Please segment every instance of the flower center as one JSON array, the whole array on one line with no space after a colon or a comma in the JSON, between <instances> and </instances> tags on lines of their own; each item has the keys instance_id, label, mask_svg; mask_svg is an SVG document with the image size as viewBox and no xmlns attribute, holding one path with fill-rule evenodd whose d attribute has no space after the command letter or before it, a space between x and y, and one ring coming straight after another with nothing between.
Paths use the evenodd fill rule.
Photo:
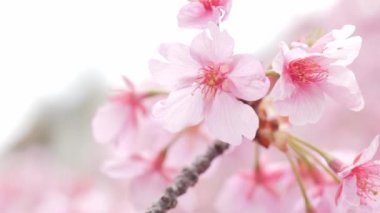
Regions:
<instances>
[{"instance_id":1,"label":"flower center","mask_svg":"<svg viewBox=\"0 0 380 213\"><path fill-rule=\"evenodd\" d=\"M197 79L197 82L203 93L204 94L209 97L210 96L214 96L218 89L222 89L223 88L223 84L225 80L227 77L227 75L230 70L229 66L225 64L221 64L223 65L210 65L205 67L200 70L200 73Z\"/></svg>"},{"instance_id":2,"label":"flower center","mask_svg":"<svg viewBox=\"0 0 380 213\"><path fill-rule=\"evenodd\" d=\"M291 61L288 66L288 72L293 82L303 84L317 83L326 79L328 75L328 71L317 63L313 58L303 58L305 59L300 59Z\"/></svg>"},{"instance_id":3,"label":"flower center","mask_svg":"<svg viewBox=\"0 0 380 213\"><path fill-rule=\"evenodd\" d=\"M357 179L357 193L361 199L362 204L366 204L366 200L369 200L376 201L377 196L379 195L380 189L380 175L378 171L378 166L374 165L366 165L368 166L357 168L355 169L358 171L355 171Z\"/></svg>"},{"instance_id":4,"label":"flower center","mask_svg":"<svg viewBox=\"0 0 380 213\"><path fill-rule=\"evenodd\" d=\"M128 119L131 121L133 127L137 128L138 124L138 116L140 113L145 116L148 114L147 108L144 105L143 101L144 97L141 95L130 92L123 92L123 93L116 95L112 97L111 98L112 101L123 104L127 108L125 109L129 109Z\"/></svg>"},{"instance_id":5,"label":"flower center","mask_svg":"<svg viewBox=\"0 0 380 213\"><path fill-rule=\"evenodd\" d=\"M204 6L206 10L210 10L213 9L211 8L215 6L219 6L219 2L220 4L219 0L199 0Z\"/></svg>"}]
</instances>

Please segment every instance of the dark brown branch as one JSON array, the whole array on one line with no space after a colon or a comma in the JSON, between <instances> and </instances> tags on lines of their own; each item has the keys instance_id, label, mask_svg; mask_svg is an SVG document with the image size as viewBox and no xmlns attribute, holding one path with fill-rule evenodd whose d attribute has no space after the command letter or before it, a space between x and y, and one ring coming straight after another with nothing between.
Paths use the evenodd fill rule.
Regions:
<instances>
[{"instance_id":1,"label":"dark brown branch","mask_svg":"<svg viewBox=\"0 0 380 213\"><path fill-rule=\"evenodd\" d=\"M193 186L197 183L199 176L207 170L210 166L213 160L218 156L223 154L225 150L229 148L229 144L220 141L216 141L213 145L209 147L205 154L198 157L196 159L189 167L185 167L181 172L175 179L173 184L171 186L167 187L164 193L157 202L154 203L145 213L164 213L171 209L176 207L177 203L177 198L182 195L186 193L187 189Z\"/></svg>"}]
</instances>

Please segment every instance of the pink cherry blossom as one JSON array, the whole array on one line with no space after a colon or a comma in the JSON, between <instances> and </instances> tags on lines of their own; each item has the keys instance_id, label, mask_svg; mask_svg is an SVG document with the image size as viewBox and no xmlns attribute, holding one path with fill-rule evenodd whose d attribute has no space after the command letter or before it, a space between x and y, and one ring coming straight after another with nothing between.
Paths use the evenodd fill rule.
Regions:
<instances>
[{"instance_id":1,"label":"pink cherry blossom","mask_svg":"<svg viewBox=\"0 0 380 213\"><path fill-rule=\"evenodd\" d=\"M131 201L137 210L140 211L144 210L150 206L155 199L157 199L165 189L173 180L174 176L178 174L178 169L167 166L166 159L166 149L157 154L153 154L148 152L141 152L107 161L103 166L103 171L111 177L129 181L129 192ZM181 198L180 202L178 212L189 211L194 207L194 194L190 193Z\"/></svg>"},{"instance_id":2,"label":"pink cherry blossom","mask_svg":"<svg viewBox=\"0 0 380 213\"><path fill-rule=\"evenodd\" d=\"M274 165L276 166L266 165L254 171L249 171L241 172L230 177L222 188L216 201L216 209L221 213L237 212L241 213L258 212L279 212L281 209L279 205L272 205L280 202L281 196L278 186L281 179L288 169L282 166Z\"/></svg>"},{"instance_id":3,"label":"pink cherry blossom","mask_svg":"<svg viewBox=\"0 0 380 213\"><path fill-rule=\"evenodd\" d=\"M345 168L339 173L342 178L342 183L337 193L336 201L341 208L355 210L362 210L361 212L367 211L370 212L375 212L380 210L380 206L377 202L380 194L380 161L372 161L372 158L375 156L379 146L379 136L377 136L372 142L369 147L364 150L355 158L353 163Z\"/></svg>"},{"instance_id":4,"label":"pink cherry blossom","mask_svg":"<svg viewBox=\"0 0 380 213\"><path fill-rule=\"evenodd\" d=\"M125 196L124 187L120 184L109 182L97 173L91 172L91 177L88 173L91 169L83 173L75 169L68 168L66 164L59 163L51 154L49 150L25 150L18 153L14 153L8 156L3 156L0 169L0 213L14 213L25 212L42 213L95 212L113 212L117 213L126 212L133 213L130 202Z\"/></svg>"},{"instance_id":5,"label":"pink cherry blossom","mask_svg":"<svg viewBox=\"0 0 380 213\"><path fill-rule=\"evenodd\" d=\"M127 86L127 90L120 91L116 94L110 97L109 102L98 109L93 119L92 126L94 136L96 141L100 143L110 143L121 149L127 148L131 151L135 151L147 146L153 147L151 142L153 138L157 138L158 135L165 134L158 128L158 124L151 119L150 110L150 106L153 105L151 93L145 92L138 92L133 84L127 78L123 78ZM145 144L150 142L150 145ZM151 131L144 131L148 129Z\"/></svg>"},{"instance_id":6,"label":"pink cherry blossom","mask_svg":"<svg viewBox=\"0 0 380 213\"><path fill-rule=\"evenodd\" d=\"M128 90L120 92L120 93L111 97L108 103L103 106L99 108L94 118L92 123L93 127L94 136L97 142L102 143L117 143L123 140L124 136L129 134L125 131L132 131L137 128L138 124L138 117L147 113L145 106L143 104L141 95L136 93L134 86L129 80L125 79L125 82L128 88Z\"/></svg>"},{"instance_id":7,"label":"pink cherry blossom","mask_svg":"<svg viewBox=\"0 0 380 213\"><path fill-rule=\"evenodd\" d=\"M221 20L226 19L230 11L231 7L231 0L190 0L190 2L186 5L179 11L178 18L178 24L180 27L197 28L207 28L209 22L217 24Z\"/></svg>"},{"instance_id":8,"label":"pink cherry blossom","mask_svg":"<svg viewBox=\"0 0 380 213\"><path fill-rule=\"evenodd\" d=\"M308 123L315 123L320 119L326 100L326 95L354 111L359 111L364 107L364 103L362 95L353 72L346 67L358 54L360 47L361 41L360 37L346 38L353 32L347 32L346 27L341 30L336 30L324 36L310 47L300 44L296 45L291 49L285 44L281 44L281 50L273 62L273 70L281 74L271 93L276 108L281 115L289 116L289 120L292 124L301 125Z\"/></svg>"},{"instance_id":9,"label":"pink cherry blossom","mask_svg":"<svg viewBox=\"0 0 380 213\"><path fill-rule=\"evenodd\" d=\"M211 136L231 144L239 144L244 136L249 139L253 139L258 127L258 117L252 108L238 99L250 101L258 100L266 94L269 87L269 81L265 75L263 65L252 55L233 55L234 41L225 31L221 31L214 25L210 25L209 34L206 30L194 39L190 47L180 44L165 44L161 46L160 53L169 63L154 60L150 61L150 68L154 78L162 84L173 88L166 100L160 101L153 107L153 113L166 129L172 132L177 132L187 127L203 123Z\"/></svg>"},{"instance_id":10,"label":"pink cherry blossom","mask_svg":"<svg viewBox=\"0 0 380 213\"><path fill-rule=\"evenodd\" d=\"M168 168L164 165L165 155L163 151L157 155L152 155L152 153L137 153L121 158L117 158L112 160L106 161L103 167L103 171L108 175L113 178L121 179L129 181L129 190L131 194L132 203L136 206L136 209L142 210L148 207L161 193L171 182L177 172L175 169Z\"/></svg>"}]
</instances>

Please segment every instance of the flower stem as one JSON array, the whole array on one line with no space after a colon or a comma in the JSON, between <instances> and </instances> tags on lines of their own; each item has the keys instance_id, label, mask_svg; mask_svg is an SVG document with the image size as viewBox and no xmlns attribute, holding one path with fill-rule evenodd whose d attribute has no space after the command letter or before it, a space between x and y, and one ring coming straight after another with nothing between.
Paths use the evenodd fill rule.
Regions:
<instances>
[{"instance_id":1,"label":"flower stem","mask_svg":"<svg viewBox=\"0 0 380 213\"><path fill-rule=\"evenodd\" d=\"M143 97L144 98L148 98L158 96L162 96L167 95L170 93L163 91L151 90L147 92L146 92Z\"/></svg>"},{"instance_id":2,"label":"flower stem","mask_svg":"<svg viewBox=\"0 0 380 213\"><path fill-rule=\"evenodd\" d=\"M312 144L308 142L298 138L294 136L290 136L290 139L295 142L299 142L298 143L311 149L317 153L323 158L325 159L327 163L329 163L333 161L334 159L330 154L324 151Z\"/></svg>"},{"instance_id":3,"label":"flower stem","mask_svg":"<svg viewBox=\"0 0 380 213\"><path fill-rule=\"evenodd\" d=\"M304 199L305 204L306 212L312 212L313 208L311 203L306 192L306 190L303 182L299 172L295 163L292 158L292 157L288 151L287 156L288 160L291 166L297 182L301 191L301 193Z\"/></svg>"},{"instance_id":4,"label":"flower stem","mask_svg":"<svg viewBox=\"0 0 380 213\"><path fill-rule=\"evenodd\" d=\"M254 144L255 148L255 158L254 167L254 171L258 170L260 167L260 145L256 143Z\"/></svg>"},{"instance_id":5,"label":"flower stem","mask_svg":"<svg viewBox=\"0 0 380 213\"><path fill-rule=\"evenodd\" d=\"M164 213L173 208L177 205L177 197L178 197L186 193L187 189L193 186L197 183L199 176L205 172L210 166L213 160L224 153L224 151L229 148L229 144L220 141L216 141L213 145L209 147L205 154L198 157L189 167L185 167L181 172L175 179L172 185L166 188L163 194L158 201L153 204L145 213Z\"/></svg>"},{"instance_id":6,"label":"flower stem","mask_svg":"<svg viewBox=\"0 0 380 213\"><path fill-rule=\"evenodd\" d=\"M296 146L299 144L293 143L290 142L289 145L298 156L308 167L309 168L313 167L313 166L309 160L306 156L305 154L299 146Z\"/></svg>"},{"instance_id":7,"label":"flower stem","mask_svg":"<svg viewBox=\"0 0 380 213\"><path fill-rule=\"evenodd\" d=\"M314 162L318 164L324 171L328 173L337 184L340 184L340 178L324 164L314 155L308 150L304 147L297 143L292 143L292 141L290 141L290 143L293 147L297 147L298 150L299 148L299 152L302 152L307 155L307 156L312 158Z\"/></svg>"}]
</instances>

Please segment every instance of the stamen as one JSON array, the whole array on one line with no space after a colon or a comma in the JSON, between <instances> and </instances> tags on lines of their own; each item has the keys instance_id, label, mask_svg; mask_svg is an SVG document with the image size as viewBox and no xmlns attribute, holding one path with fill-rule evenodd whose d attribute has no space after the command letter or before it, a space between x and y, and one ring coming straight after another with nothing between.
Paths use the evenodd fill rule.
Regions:
<instances>
[{"instance_id":1,"label":"stamen","mask_svg":"<svg viewBox=\"0 0 380 213\"><path fill-rule=\"evenodd\" d=\"M230 69L228 65L223 64L221 65L209 65L201 69L200 68L200 73L197 79L198 86L201 90L204 95L209 98L213 97L216 94L217 90L222 89L224 81L228 77L226 76Z\"/></svg>"},{"instance_id":2,"label":"stamen","mask_svg":"<svg viewBox=\"0 0 380 213\"><path fill-rule=\"evenodd\" d=\"M361 201L364 204L366 204L368 200L372 201L376 201L380 191L380 187L379 183L380 175L377 171L372 170L372 165L366 165L359 167L355 168L355 172L357 180L357 187L358 189L357 194L362 198Z\"/></svg>"},{"instance_id":3,"label":"stamen","mask_svg":"<svg viewBox=\"0 0 380 213\"><path fill-rule=\"evenodd\" d=\"M288 68L288 72L293 82L304 84L315 83L322 81L327 78L328 74L328 71L317 63L316 61L311 58L303 58L305 59L301 59L295 60L290 62Z\"/></svg>"}]
</instances>

